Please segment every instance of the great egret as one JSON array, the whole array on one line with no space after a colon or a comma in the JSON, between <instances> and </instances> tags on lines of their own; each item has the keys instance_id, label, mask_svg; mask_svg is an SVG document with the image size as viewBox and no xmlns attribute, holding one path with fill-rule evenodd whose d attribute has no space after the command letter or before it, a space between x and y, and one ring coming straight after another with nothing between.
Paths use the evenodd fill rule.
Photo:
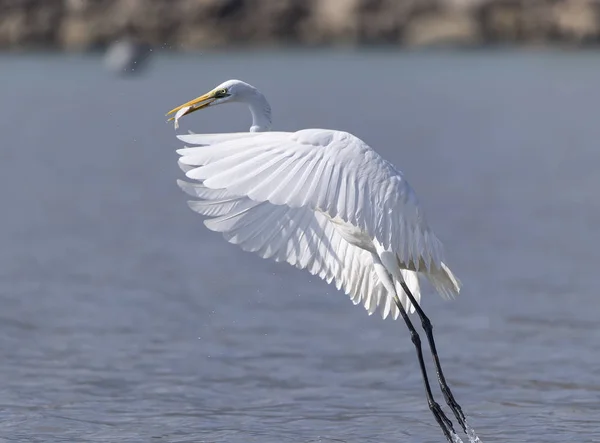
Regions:
<instances>
[{"instance_id":1,"label":"great egret","mask_svg":"<svg viewBox=\"0 0 600 443\"><path fill-rule=\"evenodd\" d=\"M251 85L238 80L229 80L203 95L169 111L176 125L180 118L195 111L220 104L237 102L247 104L252 116L252 125L248 133L194 134L177 136L181 141L196 146L177 150L180 165L188 178L198 182L177 181L183 190L197 199L189 202L191 209L207 217L204 223L209 229L222 233L226 240L262 257L290 263L342 288L355 304L362 303L371 315L379 306L384 318L401 316L409 329L417 353L429 407L449 442L461 441L448 418L433 397L426 371L419 336L407 312L418 314L430 346L440 386L446 401L462 428L473 442L476 438L445 380L440 364L432 332L431 322L420 307L420 276L426 277L443 297L452 298L460 292L460 283L445 263L442 245L428 225L413 190L399 171L360 139L347 132L324 129L307 129L296 132L271 132L271 108L264 95Z\"/></svg>"}]
</instances>

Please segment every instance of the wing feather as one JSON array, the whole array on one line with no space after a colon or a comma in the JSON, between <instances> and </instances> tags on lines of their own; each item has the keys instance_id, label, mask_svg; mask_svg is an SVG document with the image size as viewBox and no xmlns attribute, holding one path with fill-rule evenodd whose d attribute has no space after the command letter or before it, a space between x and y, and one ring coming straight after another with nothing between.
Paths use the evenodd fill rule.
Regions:
<instances>
[{"instance_id":1,"label":"wing feather","mask_svg":"<svg viewBox=\"0 0 600 443\"><path fill-rule=\"evenodd\" d=\"M228 242L236 244L245 251L254 252L264 258L271 258L277 261L285 261L299 268L306 268L311 274L316 275L329 283L335 282L336 287L343 289L356 305L361 299L365 308L371 315L386 298L381 295L384 291L376 274L372 272L370 265L370 253L350 244L340 235L325 214L315 212L307 208L293 208L283 205L274 205L268 202L257 202L243 196L237 198L222 200L202 200L189 202L193 210L209 217L204 221L208 228L221 233ZM203 209L208 208L217 208L209 213ZM188 182L187 187L198 186Z\"/></svg>"},{"instance_id":2,"label":"wing feather","mask_svg":"<svg viewBox=\"0 0 600 443\"><path fill-rule=\"evenodd\" d=\"M371 266L370 253L351 244L342 237L331 221L335 217L360 229L396 258L398 268L395 277L402 278L420 295L416 271L424 273L444 297L458 294L461 285L445 264L442 244L428 226L415 193L399 171L358 138L346 132L316 129L310 129L292 133L280 132L218 134L192 134L178 137L187 144L201 146L178 149L181 164L191 168L185 173L189 179L201 180L201 184L179 184L189 194L209 201L191 205L194 210L211 218L205 221L209 228L223 233L228 240L263 256L304 268L343 289L356 302L361 301L369 312L379 305L384 315L398 316L398 310L385 294L385 290Z\"/></svg>"},{"instance_id":3,"label":"wing feather","mask_svg":"<svg viewBox=\"0 0 600 443\"><path fill-rule=\"evenodd\" d=\"M257 201L264 201L296 207L305 206L326 211L332 217L339 215L344 220L364 229L383 243L386 248L399 251L406 244L408 250L405 259L413 260L415 266L419 266L423 248L437 252L443 247L434 235L428 235L428 245L420 244L429 228L419 208L416 196L402 174L358 138L340 131L306 130L295 133L270 132L264 133L250 133L246 139L239 133L233 134L230 143L221 133L217 144L196 148L193 154L180 150L184 164L203 165L188 172L188 178L205 180L204 186L211 188L225 188L237 194L244 194ZM320 191L336 188L320 185L326 180L331 180L334 165L342 169L341 173L346 180L344 189L348 191L345 206L340 208L341 198L330 198L328 193L324 195ZM301 173L299 179L291 181L292 189L288 186L251 186L256 181L269 180L269 174L282 175L284 171L273 166L285 164L291 174ZM192 134L180 137L188 143L206 143L217 136ZM409 235L402 235L398 230L398 223L388 224L388 220L393 213L408 224ZM295 162L304 166L296 168L292 166ZM298 159L281 163L282 159ZM236 181L230 181L234 177L238 177ZM222 161L233 156L229 161Z\"/></svg>"}]
</instances>

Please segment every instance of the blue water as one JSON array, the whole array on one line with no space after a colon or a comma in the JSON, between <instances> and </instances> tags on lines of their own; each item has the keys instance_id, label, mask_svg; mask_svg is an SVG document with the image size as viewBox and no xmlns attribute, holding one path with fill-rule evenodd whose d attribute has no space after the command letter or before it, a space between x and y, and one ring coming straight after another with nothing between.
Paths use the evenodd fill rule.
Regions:
<instances>
[{"instance_id":1,"label":"blue water","mask_svg":"<svg viewBox=\"0 0 600 443\"><path fill-rule=\"evenodd\" d=\"M418 194L433 227L446 246L449 263L465 285L459 299L449 303L427 292L423 304L434 324L442 364L455 394L483 442L600 442L600 304L598 276L600 229L600 123L600 55L593 53L407 53L350 52L224 53L154 57L144 75L122 79L104 71L100 57L0 55L0 390L0 442L371 442L436 443L445 441L426 404L414 350L404 324L369 316L332 287L291 266L260 260L206 230L174 182L181 177L173 150L180 146L171 125L164 124L164 112L230 78L240 78L260 88L272 103L275 128L285 130L318 127L345 129L359 136L402 169ZM182 131L209 132L247 130L251 122L244 107L218 107L182 120Z\"/></svg>"}]
</instances>

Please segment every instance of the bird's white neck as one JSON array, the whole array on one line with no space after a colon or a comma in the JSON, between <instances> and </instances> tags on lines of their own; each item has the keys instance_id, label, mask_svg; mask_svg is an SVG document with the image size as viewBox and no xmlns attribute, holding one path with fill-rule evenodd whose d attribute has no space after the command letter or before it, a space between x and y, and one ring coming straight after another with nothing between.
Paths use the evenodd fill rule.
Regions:
<instances>
[{"instance_id":1,"label":"bird's white neck","mask_svg":"<svg viewBox=\"0 0 600 443\"><path fill-rule=\"evenodd\" d=\"M255 90L250 100L247 101L252 117L252 125L249 132L265 132L270 130L272 122L271 119L271 108L264 95L257 90Z\"/></svg>"}]
</instances>

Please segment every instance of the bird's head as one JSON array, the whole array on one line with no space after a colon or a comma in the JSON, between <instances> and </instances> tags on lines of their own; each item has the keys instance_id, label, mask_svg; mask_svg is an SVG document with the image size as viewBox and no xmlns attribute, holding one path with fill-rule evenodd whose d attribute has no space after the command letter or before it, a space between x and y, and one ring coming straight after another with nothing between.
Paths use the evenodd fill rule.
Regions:
<instances>
[{"instance_id":1,"label":"bird's head","mask_svg":"<svg viewBox=\"0 0 600 443\"><path fill-rule=\"evenodd\" d=\"M249 97L257 92L256 88L240 80L229 80L222 83L210 91L173 109L166 114L167 116L177 113L167 121L177 120L182 117L196 111L207 107L230 102L240 102L246 101Z\"/></svg>"}]
</instances>

